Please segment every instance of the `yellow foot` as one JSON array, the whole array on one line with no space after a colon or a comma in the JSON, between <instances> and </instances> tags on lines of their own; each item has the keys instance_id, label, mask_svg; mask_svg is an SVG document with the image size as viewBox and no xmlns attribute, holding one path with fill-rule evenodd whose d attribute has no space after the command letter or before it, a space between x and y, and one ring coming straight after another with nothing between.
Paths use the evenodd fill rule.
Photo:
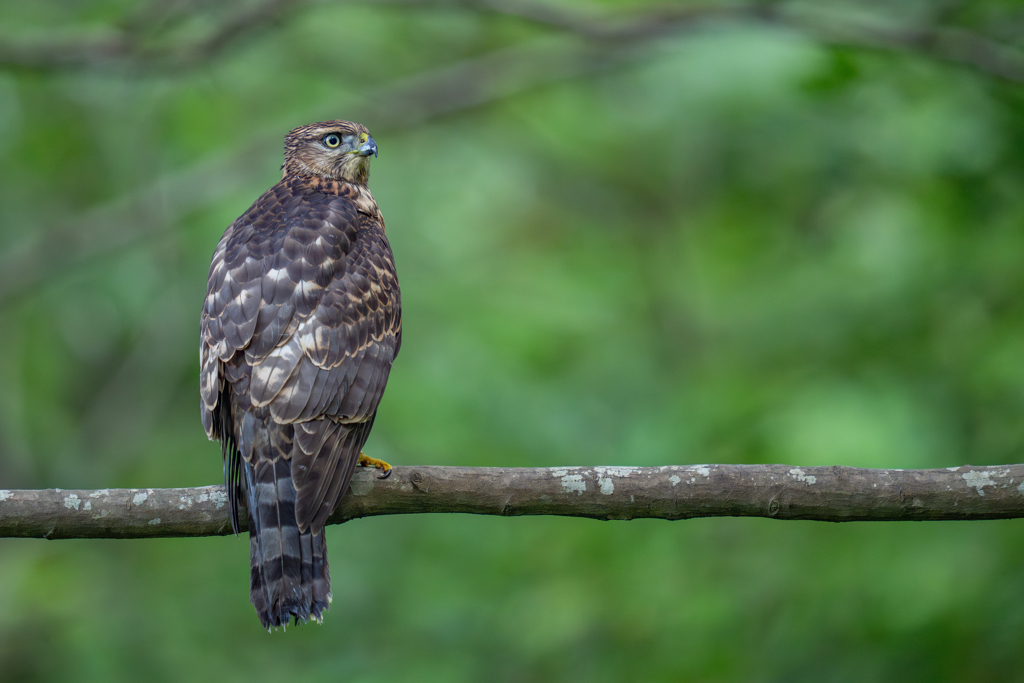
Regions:
<instances>
[{"instance_id":1,"label":"yellow foot","mask_svg":"<svg viewBox=\"0 0 1024 683\"><path fill-rule=\"evenodd\" d=\"M358 464L362 466L371 466L384 472L377 479L385 479L389 477L392 471L392 466L385 461L367 456L364 452L360 452Z\"/></svg>"}]
</instances>

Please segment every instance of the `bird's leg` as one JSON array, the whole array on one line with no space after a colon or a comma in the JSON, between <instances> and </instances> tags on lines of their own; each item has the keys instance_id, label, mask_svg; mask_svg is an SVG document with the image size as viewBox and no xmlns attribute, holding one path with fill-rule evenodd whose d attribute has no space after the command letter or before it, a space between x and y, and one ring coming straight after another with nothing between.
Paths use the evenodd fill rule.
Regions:
<instances>
[{"instance_id":1,"label":"bird's leg","mask_svg":"<svg viewBox=\"0 0 1024 683\"><path fill-rule=\"evenodd\" d=\"M370 466L383 471L383 473L377 479L385 479L389 477L392 471L392 466L388 463L382 460L371 457L360 451L358 464L362 466Z\"/></svg>"}]
</instances>

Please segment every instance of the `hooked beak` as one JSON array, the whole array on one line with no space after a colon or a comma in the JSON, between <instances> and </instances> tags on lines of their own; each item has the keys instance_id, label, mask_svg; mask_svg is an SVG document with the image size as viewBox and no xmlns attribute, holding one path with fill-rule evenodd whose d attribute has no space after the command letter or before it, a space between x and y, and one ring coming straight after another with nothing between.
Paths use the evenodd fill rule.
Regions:
<instances>
[{"instance_id":1,"label":"hooked beak","mask_svg":"<svg viewBox=\"0 0 1024 683\"><path fill-rule=\"evenodd\" d=\"M357 150L359 155L366 157L372 155L377 158L378 152L377 147L373 138L369 136L364 143Z\"/></svg>"}]
</instances>

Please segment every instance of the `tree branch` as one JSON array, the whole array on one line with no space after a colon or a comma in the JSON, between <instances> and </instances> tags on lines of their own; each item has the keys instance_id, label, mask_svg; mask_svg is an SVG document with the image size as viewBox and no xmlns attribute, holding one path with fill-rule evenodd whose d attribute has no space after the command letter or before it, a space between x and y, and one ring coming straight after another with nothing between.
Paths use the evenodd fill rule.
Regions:
<instances>
[{"instance_id":1,"label":"tree branch","mask_svg":"<svg viewBox=\"0 0 1024 683\"><path fill-rule=\"evenodd\" d=\"M650 518L673 520L715 516L759 517L828 521L894 521L1002 519L1024 517L1024 464L921 470L888 470L841 467L794 467L783 465L703 465L652 467L478 468L456 467L396 467L388 480L376 480L374 471L360 470L329 523L334 524L361 517L390 514L459 513L502 515L561 515L607 520ZM222 486L177 489L31 490L0 490L0 537L69 538L131 538L222 535L230 533L226 495Z\"/></svg>"},{"instance_id":2,"label":"tree branch","mask_svg":"<svg viewBox=\"0 0 1024 683\"><path fill-rule=\"evenodd\" d=\"M582 40L564 44L540 40L497 49L459 63L427 71L391 83L368 94L360 102L348 101L318 107L325 118L342 108L351 119L366 121L377 131L407 127L495 102L554 82L610 70L642 55L639 50L661 37L700 27L708 20L748 20L793 28L830 45L920 54L969 67L1012 81L1024 82L1024 52L961 29L884 27L784 11L778 3L724 6L694 6L596 14L523 0L379 0L375 4L424 7L457 7L521 19ZM27 236L25 242L0 258L0 307L35 289L42 280L74 271L74 266L163 234L183 215L208 201L210 189L223 193L225 178L242 184L242 170L257 168L242 161L279 138L278 130L254 133L244 150L165 178L90 213L86 219ZM138 44L144 34L165 30L165 12L190 10L188 5L167 10L157 2L135 21L126 21L120 37L86 40L82 45L70 39L39 46L41 55L53 54L52 63L42 56L20 58L21 48L0 40L0 65L47 67L96 66L116 59L134 60L139 67L156 61L193 66L218 54L231 43L314 3L304 0L262 0L215 28L205 40L184 47L165 48L160 57L139 52ZM158 217L139 216L157 192L165 196Z\"/></svg>"},{"instance_id":3,"label":"tree branch","mask_svg":"<svg viewBox=\"0 0 1024 683\"><path fill-rule=\"evenodd\" d=\"M827 45L864 50L880 50L920 56L972 69L980 73L1017 83L1024 83L1024 54L1019 47L994 40L984 35L954 26L887 26L837 21L825 22L792 17L784 23Z\"/></svg>"},{"instance_id":4,"label":"tree branch","mask_svg":"<svg viewBox=\"0 0 1024 683\"><path fill-rule=\"evenodd\" d=\"M148 11L127 18L103 35L64 36L32 41L0 41L0 65L24 69L45 71L63 69L104 69L112 66L170 70L191 68L212 60L232 44L271 25L283 17L286 11L298 4L298 0L264 0L258 4L233 7L228 14L228 19L217 25L203 39L154 48L147 45L195 8L182 7L175 17L173 12Z\"/></svg>"},{"instance_id":5,"label":"tree branch","mask_svg":"<svg viewBox=\"0 0 1024 683\"><path fill-rule=\"evenodd\" d=\"M280 129L253 132L244 148L217 159L205 160L188 169L171 174L100 207L66 225L27 235L23 244L0 256L0 308L27 293L36 291L39 283L73 273L76 266L131 247L167 233L183 216L228 192L230 188L244 185L252 175L264 172L250 160L260 158L260 151L279 144ZM564 45L542 40L494 50L473 58L397 80L376 89L357 101L331 102L316 108L325 119L344 109L351 120L366 121L379 137L381 131L396 130L472 109L557 81L615 67L630 57L632 42L598 53L586 45Z\"/></svg>"},{"instance_id":6,"label":"tree branch","mask_svg":"<svg viewBox=\"0 0 1024 683\"><path fill-rule=\"evenodd\" d=\"M349 4L449 9L456 8L514 18L578 37L596 46L655 39L710 20L773 24L802 32L823 44L861 49L878 49L914 54L965 66L1002 79L1024 83L1024 55L1019 46L996 41L983 33L950 23L950 11L938 12L929 23L907 24L899 21L876 25L834 13L830 17L797 4L795 12L782 2L760 2L659 7L612 12L602 12L527 0L351 0ZM189 69L209 62L234 44L317 3L306 0L264 0L256 4L233 7L224 21L217 23L203 39L183 42L160 40L182 17L195 12L188 6L167 11L150 10L125 20L106 35L65 36L27 41L0 40L0 66L39 70L123 67L164 70Z\"/></svg>"}]
</instances>

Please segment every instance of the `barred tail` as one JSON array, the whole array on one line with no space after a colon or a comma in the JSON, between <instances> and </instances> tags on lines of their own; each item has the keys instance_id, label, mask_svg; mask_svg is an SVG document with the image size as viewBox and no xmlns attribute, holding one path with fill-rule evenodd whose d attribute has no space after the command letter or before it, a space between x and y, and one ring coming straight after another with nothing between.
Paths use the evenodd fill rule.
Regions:
<instances>
[{"instance_id":1,"label":"barred tail","mask_svg":"<svg viewBox=\"0 0 1024 683\"><path fill-rule=\"evenodd\" d=\"M251 570L250 599L264 627L286 626L290 620L306 622L311 618L319 623L331 600L330 579L323 529L315 536L310 528L300 534L295 513L296 491L292 482L291 460L279 456L275 458L254 458L256 464L242 463L248 496L250 524Z\"/></svg>"}]
</instances>

